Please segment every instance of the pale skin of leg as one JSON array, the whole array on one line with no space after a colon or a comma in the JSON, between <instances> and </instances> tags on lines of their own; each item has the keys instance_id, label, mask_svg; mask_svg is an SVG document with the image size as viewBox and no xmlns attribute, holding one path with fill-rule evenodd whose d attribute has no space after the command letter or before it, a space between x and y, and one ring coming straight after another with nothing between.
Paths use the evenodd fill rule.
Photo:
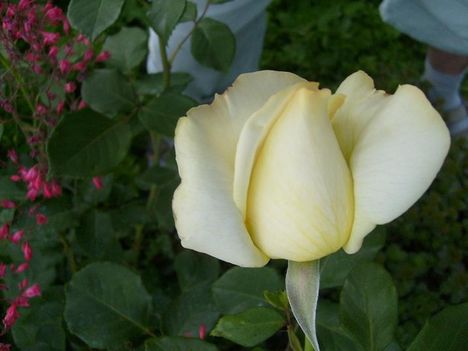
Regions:
<instances>
[{"instance_id":1,"label":"pale skin of leg","mask_svg":"<svg viewBox=\"0 0 468 351\"><path fill-rule=\"evenodd\" d=\"M468 56L464 56L450 53L434 48L430 47L429 46L427 54L430 62L433 67L440 72L451 75L457 75L463 72L468 66Z\"/></svg>"}]
</instances>

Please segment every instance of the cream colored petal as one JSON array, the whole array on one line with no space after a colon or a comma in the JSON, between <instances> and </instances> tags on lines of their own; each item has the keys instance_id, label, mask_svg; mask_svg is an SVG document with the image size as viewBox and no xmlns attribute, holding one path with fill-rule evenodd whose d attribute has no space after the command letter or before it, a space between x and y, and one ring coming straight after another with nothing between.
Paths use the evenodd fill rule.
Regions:
<instances>
[{"instance_id":1,"label":"cream colored petal","mask_svg":"<svg viewBox=\"0 0 468 351\"><path fill-rule=\"evenodd\" d=\"M281 114L287 109L298 89L302 87L313 90L318 90L318 83L312 82L299 83L281 91L270 98L264 106L250 117L242 130L237 147L235 166L234 186L233 191L234 201L245 218L246 211L248 191L252 169L260 147L271 128Z\"/></svg>"},{"instance_id":2,"label":"cream colored petal","mask_svg":"<svg viewBox=\"0 0 468 351\"><path fill-rule=\"evenodd\" d=\"M188 116L180 119L176 129L175 141L176 157L181 178L181 184L174 195L173 208L177 230L184 247L203 252L228 262L243 266L263 266L269 259L254 245L246 229L241 211L237 208L233 199L234 170L236 149L241 131L248 118L256 111L261 108L270 97L285 88L304 81L301 77L282 72L263 71L254 73L241 75L225 94L216 96L212 105L203 105L189 111Z\"/></svg>"},{"instance_id":3,"label":"cream colored petal","mask_svg":"<svg viewBox=\"0 0 468 351\"><path fill-rule=\"evenodd\" d=\"M247 226L257 246L271 258L281 258L296 261L308 261L318 259L339 249L347 240L352 226L353 212L352 183L350 173L333 132L327 112L330 93L323 90L319 92L304 88L297 90L281 116L275 123L260 150L253 169L248 197L247 214Z\"/></svg>"},{"instance_id":4,"label":"cream colored petal","mask_svg":"<svg viewBox=\"0 0 468 351\"><path fill-rule=\"evenodd\" d=\"M399 87L395 94L382 97L368 96L352 107L348 107L348 122L357 122L355 139L349 162L354 184L355 208L355 223L349 240L344 248L349 254L358 251L361 246L363 238L378 224L388 223L406 211L429 187L443 163L450 145L450 138L445 123L420 90L414 86L404 85ZM368 106L375 100L377 105L367 111L362 106ZM352 96L348 96L351 105Z\"/></svg>"}]
</instances>

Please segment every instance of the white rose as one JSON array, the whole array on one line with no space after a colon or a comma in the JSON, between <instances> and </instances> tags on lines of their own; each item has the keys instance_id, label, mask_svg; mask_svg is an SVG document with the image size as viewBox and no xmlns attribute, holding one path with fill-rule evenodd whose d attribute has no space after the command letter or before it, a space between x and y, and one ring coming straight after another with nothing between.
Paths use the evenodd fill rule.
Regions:
<instances>
[{"instance_id":1,"label":"white rose","mask_svg":"<svg viewBox=\"0 0 468 351\"><path fill-rule=\"evenodd\" d=\"M178 123L175 135L176 158L182 182L174 195L173 206L176 226L183 246L241 266L263 266L272 257L302 262L319 259L342 248L349 253L358 252L364 238L376 225L388 223L406 211L427 189L437 174L449 149L450 137L444 122L419 89L410 85L401 85L393 96L374 89L373 80L363 72L354 73L341 84L335 94L326 89L318 90L318 85L286 72L263 71L240 76L224 94L216 97L211 105L203 105L192 109Z\"/></svg>"}]
</instances>

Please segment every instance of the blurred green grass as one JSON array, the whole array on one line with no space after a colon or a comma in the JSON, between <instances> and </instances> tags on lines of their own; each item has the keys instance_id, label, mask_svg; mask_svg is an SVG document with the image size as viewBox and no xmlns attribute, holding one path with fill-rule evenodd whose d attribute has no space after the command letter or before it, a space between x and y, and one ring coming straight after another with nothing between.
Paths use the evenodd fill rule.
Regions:
<instances>
[{"instance_id":1,"label":"blurred green grass","mask_svg":"<svg viewBox=\"0 0 468 351\"><path fill-rule=\"evenodd\" d=\"M274 0L269 9L269 23L261 65L263 69L270 69L291 71L310 80L319 81L322 87L335 89L345 77L357 70L363 70L373 77L377 88L393 92L399 84L407 83L418 84L423 68L425 46L400 33L382 21L378 12L379 0L298 0L294 1ZM457 140L453 144L448 158L437 179L421 200L399 219L387 226L387 244L378 259L391 272L399 294L399 314L400 324L397 335L404 349L419 331L427 318L447 305L465 301L468 294L468 275L466 270L468 254L468 143L464 140ZM468 97L468 80L465 80L462 91Z\"/></svg>"}]
</instances>

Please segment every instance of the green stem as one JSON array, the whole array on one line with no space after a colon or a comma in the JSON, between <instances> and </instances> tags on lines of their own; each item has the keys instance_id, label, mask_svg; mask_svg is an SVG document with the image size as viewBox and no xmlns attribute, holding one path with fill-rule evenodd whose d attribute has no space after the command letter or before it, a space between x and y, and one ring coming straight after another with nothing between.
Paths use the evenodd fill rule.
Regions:
<instances>
[{"instance_id":1,"label":"green stem","mask_svg":"<svg viewBox=\"0 0 468 351\"><path fill-rule=\"evenodd\" d=\"M175 58L185 42L188 40L193 33L198 24L204 17L205 16L210 4L210 1L207 1L205 7L202 12L202 13L199 18L195 21L194 20L194 25L190 31L179 43L176 48L171 55L168 61L172 64L174 62Z\"/></svg>"},{"instance_id":2,"label":"green stem","mask_svg":"<svg viewBox=\"0 0 468 351\"><path fill-rule=\"evenodd\" d=\"M25 89L25 84L21 77L16 71L4 57L0 55L0 62L7 70L11 71L12 74L15 79L19 84L19 87L22 94L28 106L33 114L34 114L35 111L34 106L31 101L27 92Z\"/></svg>"},{"instance_id":3,"label":"green stem","mask_svg":"<svg viewBox=\"0 0 468 351\"><path fill-rule=\"evenodd\" d=\"M168 58L167 52L166 45L163 40L159 37L160 53L161 58L163 67L163 72L164 90L165 90L170 87L171 81L171 64Z\"/></svg>"},{"instance_id":4,"label":"green stem","mask_svg":"<svg viewBox=\"0 0 468 351\"><path fill-rule=\"evenodd\" d=\"M77 270L77 265L75 260L73 250L72 250L68 241L64 233L60 232L59 236L63 246L65 254L69 263L70 269L72 273L75 273L78 269Z\"/></svg>"}]
</instances>

